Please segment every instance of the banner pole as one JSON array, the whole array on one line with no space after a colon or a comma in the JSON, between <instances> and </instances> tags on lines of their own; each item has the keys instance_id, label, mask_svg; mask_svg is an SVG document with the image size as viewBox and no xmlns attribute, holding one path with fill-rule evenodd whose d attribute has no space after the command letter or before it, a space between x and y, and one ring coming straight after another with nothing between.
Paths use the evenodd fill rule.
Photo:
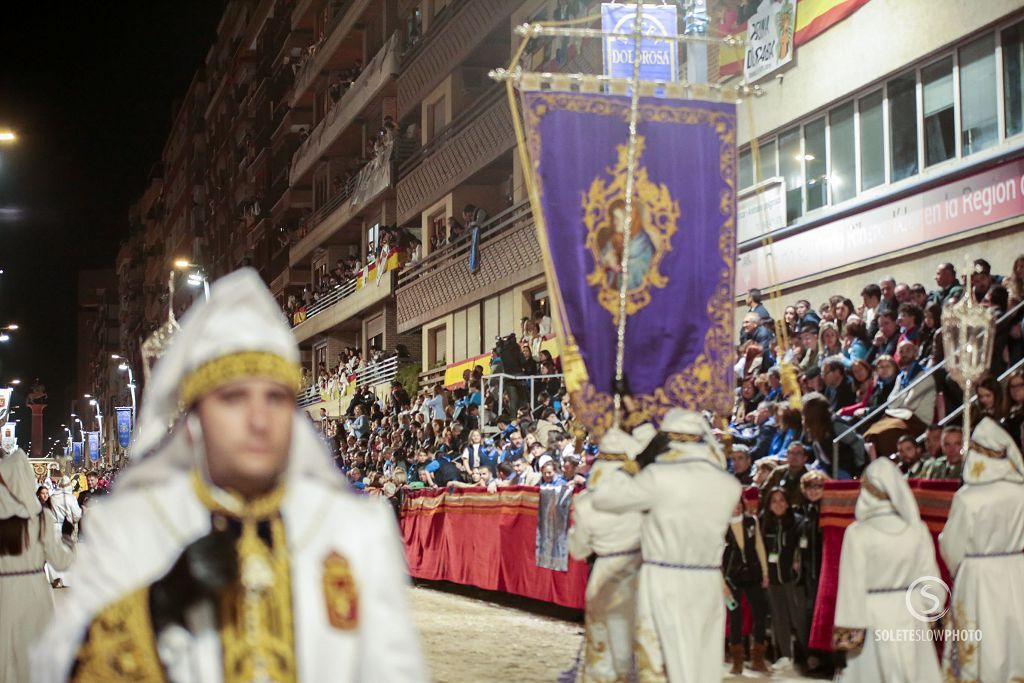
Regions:
<instances>
[{"instance_id":1,"label":"banner pole","mask_svg":"<svg viewBox=\"0 0 1024 683\"><path fill-rule=\"evenodd\" d=\"M617 429L621 424L623 413L623 386L629 267L629 248L631 240L637 147L636 143L639 108L642 38L642 22L643 0L636 0L636 12L633 29L634 52L628 139L623 229L622 254L620 265L619 300L619 310L617 324L617 342L615 363L614 412L614 425Z\"/></svg>"}]
</instances>

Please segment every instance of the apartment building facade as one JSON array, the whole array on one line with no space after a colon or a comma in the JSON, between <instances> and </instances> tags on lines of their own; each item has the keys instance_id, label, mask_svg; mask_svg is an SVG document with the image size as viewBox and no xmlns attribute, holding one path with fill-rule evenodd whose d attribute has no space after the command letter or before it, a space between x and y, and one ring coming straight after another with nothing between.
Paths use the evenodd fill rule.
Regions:
<instances>
[{"instance_id":1,"label":"apartment building facade","mask_svg":"<svg viewBox=\"0 0 1024 683\"><path fill-rule=\"evenodd\" d=\"M526 21L576 18L600 13L598 0L233 0L227 3L216 41L175 114L167 146L132 214L139 237L127 262L140 257L143 303L125 314L122 346L134 346L167 318L169 278L175 281L174 309L179 312L202 291L172 273L176 260L212 279L245 265L257 268L283 307L313 378L321 367L334 368L346 346L365 355L402 349L402 363L416 363L422 383L459 381L462 369L485 363L496 337L520 332L523 317L552 313L503 86L488 79L488 70L508 63L520 40L513 29ZM758 83L765 94L739 105L740 234L737 290L772 287L816 301L838 291L854 298L863 284L885 273L930 287L936 262L987 255L1001 273L1024 248L1018 228L1024 213L1021 18L1015 0L979 3L867 0L796 47L794 61ZM521 61L530 70L601 73L600 41L560 38L530 41ZM312 414L344 412L347 398L312 393L302 401ZM707 49L709 79L735 84L717 48ZM398 370L394 364L356 380L383 389ZM463 221L463 209L472 204L480 230L475 251ZM742 4L731 0L709 6L711 21ZM756 134L761 163L755 174L751 141Z\"/></svg>"},{"instance_id":2,"label":"apartment building facade","mask_svg":"<svg viewBox=\"0 0 1024 683\"><path fill-rule=\"evenodd\" d=\"M933 289L936 265L949 261L961 271L966 258L986 258L996 273L1008 273L1016 257L1024 253L1024 134L1021 103L1024 68L1024 21L1018 1L1002 0L974 3L940 0L928 3L872 0L795 51L794 63L759 83L766 94L750 101L751 112L740 112L740 209L737 295L743 295L748 287L780 286L783 292L818 303L839 292L859 303L860 288L890 274L900 281ZM760 160L759 173L754 170L752 140L756 135ZM770 268L765 256L770 238L774 262ZM759 201L772 208L761 213Z\"/></svg>"}]
</instances>

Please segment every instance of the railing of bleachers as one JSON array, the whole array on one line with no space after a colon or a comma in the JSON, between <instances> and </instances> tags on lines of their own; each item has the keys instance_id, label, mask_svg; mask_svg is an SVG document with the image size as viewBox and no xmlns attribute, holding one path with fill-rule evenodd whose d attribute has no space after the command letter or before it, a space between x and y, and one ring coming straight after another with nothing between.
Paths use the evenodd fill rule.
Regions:
<instances>
[{"instance_id":1,"label":"railing of bleachers","mask_svg":"<svg viewBox=\"0 0 1024 683\"><path fill-rule=\"evenodd\" d=\"M356 371L356 386L361 387L367 386L372 387L387 382L393 381L397 376L399 364L399 358L396 354L376 363L370 364ZM315 383L297 395L296 401L298 408L306 408L323 402L323 395L319 384Z\"/></svg>"},{"instance_id":2,"label":"railing of bleachers","mask_svg":"<svg viewBox=\"0 0 1024 683\"><path fill-rule=\"evenodd\" d=\"M557 382L559 390L564 384L564 375L560 374L536 375L513 375L502 373L496 373L485 376L482 381L485 386L484 395L494 395L495 391L497 400L495 416L501 416L507 406L509 416L513 419L517 410L525 405L529 407L532 415L537 406L536 398L542 392L547 391L549 395L553 395L553 380ZM488 428L493 425L487 425L483 417L486 411L481 410L481 428L485 431L494 431ZM510 401L504 401L507 393Z\"/></svg>"},{"instance_id":3,"label":"railing of bleachers","mask_svg":"<svg viewBox=\"0 0 1024 683\"><path fill-rule=\"evenodd\" d=\"M911 382L906 388L899 391L894 391L884 403L863 417L844 432L833 439L833 446L838 447L839 443L847 436L855 432L859 432L861 428L871 423L880 415L890 408L893 402L903 394L923 382L930 379L934 381L935 374L946 367L946 361L943 360L930 368L922 375ZM996 330L1000 326L1007 324L1014 316L1024 308L1024 300L999 317L995 323Z\"/></svg>"},{"instance_id":4,"label":"railing of bleachers","mask_svg":"<svg viewBox=\"0 0 1024 683\"><path fill-rule=\"evenodd\" d=\"M1024 359L1021 359L1011 366L997 377L997 381L1001 384L1005 383L1009 378L1013 374L1024 367ZM964 411L964 404L962 404L942 418L937 424L940 427L944 427L957 419ZM978 401L976 395L969 398L972 405ZM919 436L917 440L919 443L923 441L926 435L926 433Z\"/></svg>"}]
</instances>

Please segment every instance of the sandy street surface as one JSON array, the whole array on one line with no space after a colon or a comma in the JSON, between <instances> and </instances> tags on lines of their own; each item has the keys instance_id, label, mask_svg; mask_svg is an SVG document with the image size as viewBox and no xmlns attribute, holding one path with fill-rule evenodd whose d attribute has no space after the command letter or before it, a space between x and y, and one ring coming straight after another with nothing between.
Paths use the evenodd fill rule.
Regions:
<instances>
[{"instance_id":1,"label":"sandy street surface","mask_svg":"<svg viewBox=\"0 0 1024 683\"><path fill-rule=\"evenodd\" d=\"M544 616L487 600L484 593L470 597L421 585L411 590L411 603L432 677L437 683L554 683L560 672L572 666L583 636L582 623ZM725 675L729 667L723 663L723 682L770 681L793 683L811 682L815 680L802 678L792 671L780 672L769 678L747 670L743 676L732 677Z\"/></svg>"},{"instance_id":2,"label":"sandy street surface","mask_svg":"<svg viewBox=\"0 0 1024 683\"><path fill-rule=\"evenodd\" d=\"M411 590L411 604L432 679L437 683L554 683L560 673L572 666L583 637L582 622L571 621L571 613L529 603L534 611L516 608L517 599L511 598L504 604L496 603L492 594L464 589L440 590L432 587L418 586ZM769 680L790 683L822 683L818 680L801 678L790 672L780 672L770 678L746 671L744 676L726 677L728 666L723 663L723 681L738 683ZM58 611L68 594L68 590L55 590ZM538 613L555 613L562 618Z\"/></svg>"}]
</instances>

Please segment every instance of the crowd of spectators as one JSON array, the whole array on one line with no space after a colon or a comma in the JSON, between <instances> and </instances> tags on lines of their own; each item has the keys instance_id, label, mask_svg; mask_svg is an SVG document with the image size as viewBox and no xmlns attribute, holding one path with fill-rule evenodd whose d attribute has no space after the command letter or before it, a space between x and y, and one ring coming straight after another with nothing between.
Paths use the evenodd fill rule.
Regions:
<instances>
[{"instance_id":1,"label":"crowd of spectators","mask_svg":"<svg viewBox=\"0 0 1024 683\"><path fill-rule=\"evenodd\" d=\"M753 617L751 660L754 670L769 671L759 650L769 624L777 656L786 660L794 658L810 670L829 665L826 657L807 648L821 565L820 503L824 482L831 477L856 478L872 458L890 457L907 477L955 481L962 478L964 432L956 418L937 424L964 402L962 391L941 366L944 356L941 327L945 306L961 301L966 291L952 264L942 263L936 268L934 289L901 283L891 276L862 287L857 305L847 296L835 295L815 307L805 298L784 307L782 321L773 321L759 290L750 290L738 345L736 398L729 428L732 445L729 469L746 489L727 537L723 570L735 596L744 596ZM976 259L968 284L976 300L1003 320L996 328L991 369L977 386L974 424L983 414L999 422L1020 446L1024 421L1024 371L1018 370L1007 378L1006 393L997 378L1024 357L1023 315L1013 310L1024 298L1024 256L1015 259L1009 276L994 275L988 260ZM735 673L742 671L744 649L739 610L731 611L729 640Z\"/></svg>"}]
</instances>

